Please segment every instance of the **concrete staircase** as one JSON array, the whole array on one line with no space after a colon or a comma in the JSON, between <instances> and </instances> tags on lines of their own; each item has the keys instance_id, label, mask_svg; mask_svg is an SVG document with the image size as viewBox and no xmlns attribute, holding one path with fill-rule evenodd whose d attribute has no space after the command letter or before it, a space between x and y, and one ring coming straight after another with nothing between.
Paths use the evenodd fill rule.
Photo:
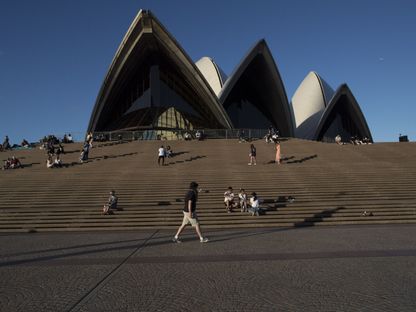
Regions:
<instances>
[{"instance_id":1,"label":"concrete staircase","mask_svg":"<svg viewBox=\"0 0 416 312\"><path fill-rule=\"evenodd\" d=\"M58 169L47 169L45 152L38 149L0 153L0 160L15 154L27 167L21 169L0 171L0 232L112 230L125 230L149 228L171 229L179 227L182 217L183 198L190 181L197 181L203 189L199 196L198 209L201 225L205 228L228 228L360 224L416 223L416 143L383 143L359 146L330 144L291 139L282 143L283 165L271 163L274 158L274 146L261 140L253 142L257 148L257 166L248 166L249 143L240 143L234 140L182 141L140 141L121 143L96 143L90 153L90 162L82 164L78 163L80 144L67 144L63 160L69 167ZM259 217L253 217L246 213L235 212L228 214L223 205L223 194L228 186L232 186L236 194L241 186L248 192L256 191L268 209L267 213ZM119 204L124 210L108 216L101 215L101 210L112 188L119 197ZM157 149L162 144L169 144L178 155L168 161L168 166L157 166ZM279 196L294 196L295 202L272 202ZM362 216L364 211L371 212L373 216Z\"/></svg>"}]
</instances>

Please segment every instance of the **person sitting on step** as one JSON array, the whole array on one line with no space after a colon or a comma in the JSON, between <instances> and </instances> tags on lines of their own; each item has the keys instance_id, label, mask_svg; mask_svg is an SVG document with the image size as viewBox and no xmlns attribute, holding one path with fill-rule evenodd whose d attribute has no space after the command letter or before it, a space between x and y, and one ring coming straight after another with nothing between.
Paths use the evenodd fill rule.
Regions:
<instances>
[{"instance_id":1,"label":"person sitting on step","mask_svg":"<svg viewBox=\"0 0 416 312\"><path fill-rule=\"evenodd\" d=\"M69 133L67 137L67 143L73 143L73 139L71 134Z\"/></svg>"},{"instance_id":2,"label":"person sitting on step","mask_svg":"<svg viewBox=\"0 0 416 312\"><path fill-rule=\"evenodd\" d=\"M11 158L8 158L8 159L4 161L4 167L3 165L2 170L5 170L10 169L11 163Z\"/></svg>"},{"instance_id":3,"label":"person sitting on step","mask_svg":"<svg viewBox=\"0 0 416 312\"><path fill-rule=\"evenodd\" d=\"M203 139L202 132L199 130L197 130L195 134L195 138L199 141L201 141Z\"/></svg>"},{"instance_id":4,"label":"person sitting on step","mask_svg":"<svg viewBox=\"0 0 416 312\"><path fill-rule=\"evenodd\" d=\"M341 136L339 134L335 136L335 143L339 145L343 145Z\"/></svg>"},{"instance_id":5,"label":"person sitting on step","mask_svg":"<svg viewBox=\"0 0 416 312\"><path fill-rule=\"evenodd\" d=\"M173 152L170 146L168 145L166 148L165 153L167 158L172 158L173 156Z\"/></svg>"},{"instance_id":6,"label":"person sitting on step","mask_svg":"<svg viewBox=\"0 0 416 312\"><path fill-rule=\"evenodd\" d=\"M241 188L239 193L238 195L239 199L239 203L241 211L241 212L245 212L248 211L247 208L247 195L244 189Z\"/></svg>"},{"instance_id":7,"label":"person sitting on step","mask_svg":"<svg viewBox=\"0 0 416 312\"><path fill-rule=\"evenodd\" d=\"M224 201L226 208L226 209L228 213L232 212L232 209L234 205L234 197L233 188L230 186L226 192L224 194Z\"/></svg>"},{"instance_id":8,"label":"person sitting on step","mask_svg":"<svg viewBox=\"0 0 416 312\"><path fill-rule=\"evenodd\" d=\"M191 134L190 133L186 131L184 135L184 140L188 141L192 140Z\"/></svg>"},{"instance_id":9,"label":"person sitting on step","mask_svg":"<svg viewBox=\"0 0 416 312\"><path fill-rule=\"evenodd\" d=\"M54 167L58 167L61 168L63 166L62 161L60 158L60 154L56 154L56 156L54 162Z\"/></svg>"},{"instance_id":10,"label":"person sitting on step","mask_svg":"<svg viewBox=\"0 0 416 312\"><path fill-rule=\"evenodd\" d=\"M13 155L10 161L10 168L13 169L21 168L22 167L21 163L18 158L17 158L14 156Z\"/></svg>"},{"instance_id":11,"label":"person sitting on step","mask_svg":"<svg viewBox=\"0 0 416 312\"><path fill-rule=\"evenodd\" d=\"M47 168L54 168L55 166L55 164L52 158L52 155L48 154L47 161L46 159L46 164Z\"/></svg>"},{"instance_id":12,"label":"person sitting on step","mask_svg":"<svg viewBox=\"0 0 416 312\"><path fill-rule=\"evenodd\" d=\"M111 191L110 192L110 196L109 196L107 204L106 203L103 207L103 214L106 215L114 214L114 211L117 210L122 210L117 207L118 199L119 198L115 195L115 191L113 190Z\"/></svg>"},{"instance_id":13,"label":"person sitting on step","mask_svg":"<svg viewBox=\"0 0 416 312\"><path fill-rule=\"evenodd\" d=\"M30 146L29 142L25 139L23 139L21 143L21 146L25 148L29 148Z\"/></svg>"},{"instance_id":14,"label":"person sitting on step","mask_svg":"<svg viewBox=\"0 0 416 312\"><path fill-rule=\"evenodd\" d=\"M61 154L65 154L64 148L62 144L60 143L59 142L58 148L56 150L56 154L59 155Z\"/></svg>"}]
</instances>

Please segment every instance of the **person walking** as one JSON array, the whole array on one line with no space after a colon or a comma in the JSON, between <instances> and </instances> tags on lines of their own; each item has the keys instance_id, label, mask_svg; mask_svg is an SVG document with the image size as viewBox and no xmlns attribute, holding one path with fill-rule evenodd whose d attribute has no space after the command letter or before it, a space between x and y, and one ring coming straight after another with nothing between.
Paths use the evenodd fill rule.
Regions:
<instances>
[{"instance_id":1,"label":"person walking","mask_svg":"<svg viewBox=\"0 0 416 312\"><path fill-rule=\"evenodd\" d=\"M164 166L165 157L166 153L164 146L162 145L158 150L158 165L160 165L161 160L162 162L162 166Z\"/></svg>"},{"instance_id":2,"label":"person walking","mask_svg":"<svg viewBox=\"0 0 416 312\"><path fill-rule=\"evenodd\" d=\"M254 145L255 144L251 144L250 146L249 161L251 161L247 164L250 165L256 165L256 149Z\"/></svg>"},{"instance_id":3,"label":"person walking","mask_svg":"<svg viewBox=\"0 0 416 312\"><path fill-rule=\"evenodd\" d=\"M186 226L186 225L191 224L195 228L196 232L199 237L201 243L205 243L209 241L208 238L202 236L201 230L196 212L196 204L198 197L198 184L195 182L191 182L188 191L185 196L185 200L183 212L183 219L182 223L172 241L176 243L181 243L179 236Z\"/></svg>"}]
</instances>

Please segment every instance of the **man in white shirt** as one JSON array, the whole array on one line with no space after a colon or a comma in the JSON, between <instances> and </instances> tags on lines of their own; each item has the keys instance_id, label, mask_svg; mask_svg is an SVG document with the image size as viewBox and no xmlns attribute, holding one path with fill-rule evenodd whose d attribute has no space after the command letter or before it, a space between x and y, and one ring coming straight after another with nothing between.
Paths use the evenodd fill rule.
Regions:
<instances>
[{"instance_id":1,"label":"man in white shirt","mask_svg":"<svg viewBox=\"0 0 416 312\"><path fill-rule=\"evenodd\" d=\"M163 144L158 150L158 164L159 166L162 159L162 166L164 165L165 155L166 154L165 151Z\"/></svg>"}]
</instances>

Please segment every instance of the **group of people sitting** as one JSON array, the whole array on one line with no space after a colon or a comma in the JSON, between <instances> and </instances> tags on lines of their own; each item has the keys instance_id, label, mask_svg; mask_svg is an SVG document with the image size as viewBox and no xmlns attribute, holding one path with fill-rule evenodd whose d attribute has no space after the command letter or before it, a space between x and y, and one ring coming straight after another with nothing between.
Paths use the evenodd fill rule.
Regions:
<instances>
[{"instance_id":1,"label":"group of people sitting","mask_svg":"<svg viewBox=\"0 0 416 312\"><path fill-rule=\"evenodd\" d=\"M366 137L362 138L362 139L357 136L352 136L350 139L350 143L354 145L361 145L368 144L372 144L371 140L370 139Z\"/></svg>"},{"instance_id":2,"label":"group of people sitting","mask_svg":"<svg viewBox=\"0 0 416 312\"><path fill-rule=\"evenodd\" d=\"M267 133L264 138L265 138L266 143L275 143L279 141L279 131L273 128L275 127L271 126L270 126Z\"/></svg>"},{"instance_id":3,"label":"group of people sitting","mask_svg":"<svg viewBox=\"0 0 416 312\"><path fill-rule=\"evenodd\" d=\"M64 134L64 136L62 140L62 143L68 144L69 143L73 143L73 139L71 134L69 132L68 136L67 134Z\"/></svg>"},{"instance_id":4,"label":"group of people sitting","mask_svg":"<svg viewBox=\"0 0 416 312\"><path fill-rule=\"evenodd\" d=\"M61 168L63 165L62 160L61 160L59 155L56 155L54 160L50 154L49 153L46 162L47 169L48 168Z\"/></svg>"},{"instance_id":5,"label":"group of people sitting","mask_svg":"<svg viewBox=\"0 0 416 312\"><path fill-rule=\"evenodd\" d=\"M204 139L204 135L202 131L198 130L197 130L194 135L195 139L201 141ZM186 131L183 136L184 140L189 141L193 139L193 137L191 133L187 131Z\"/></svg>"},{"instance_id":6,"label":"group of people sitting","mask_svg":"<svg viewBox=\"0 0 416 312\"><path fill-rule=\"evenodd\" d=\"M17 158L14 156L10 157L6 160L4 162L4 166L2 168L3 170L12 169L22 168L22 165L18 158Z\"/></svg>"},{"instance_id":7,"label":"group of people sitting","mask_svg":"<svg viewBox=\"0 0 416 312\"><path fill-rule=\"evenodd\" d=\"M108 136L102 133L99 134L94 137L94 141L99 142L104 142L108 141ZM121 140L120 137L119 140Z\"/></svg>"},{"instance_id":8,"label":"group of people sitting","mask_svg":"<svg viewBox=\"0 0 416 312\"><path fill-rule=\"evenodd\" d=\"M34 146L35 145L30 143L25 139L23 139L20 145L16 144L14 144L12 145L9 140L9 137L6 135L4 140L2 145L1 143L0 146L0 152L2 151L15 149L30 148Z\"/></svg>"},{"instance_id":9,"label":"group of people sitting","mask_svg":"<svg viewBox=\"0 0 416 312\"><path fill-rule=\"evenodd\" d=\"M54 143L55 142L52 137L52 139L51 139L44 144L43 148L45 149L47 153L47 157L46 164L47 168L61 168L63 165L61 158L61 155L65 153L62 143L58 143L58 147L55 148Z\"/></svg>"},{"instance_id":10,"label":"group of people sitting","mask_svg":"<svg viewBox=\"0 0 416 312\"><path fill-rule=\"evenodd\" d=\"M259 200L256 193L252 191L250 199L244 189L241 188L239 192L237 198L233 192L233 188L230 186L224 194L224 202L227 212L229 213L233 212L233 209L236 208L241 210L241 212L249 212L253 217L254 215L258 216L262 213L262 209L261 209L259 204Z\"/></svg>"},{"instance_id":11,"label":"group of people sitting","mask_svg":"<svg viewBox=\"0 0 416 312\"><path fill-rule=\"evenodd\" d=\"M372 141L368 138L367 137L361 138L360 137L356 135L357 136L351 136L349 140L349 143L355 145L361 145L372 144ZM346 143L342 141L342 139L341 135L337 134L339 135L335 136L335 143L337 143L339 145L345 145Z\"/></svg>"}]
</instances>

